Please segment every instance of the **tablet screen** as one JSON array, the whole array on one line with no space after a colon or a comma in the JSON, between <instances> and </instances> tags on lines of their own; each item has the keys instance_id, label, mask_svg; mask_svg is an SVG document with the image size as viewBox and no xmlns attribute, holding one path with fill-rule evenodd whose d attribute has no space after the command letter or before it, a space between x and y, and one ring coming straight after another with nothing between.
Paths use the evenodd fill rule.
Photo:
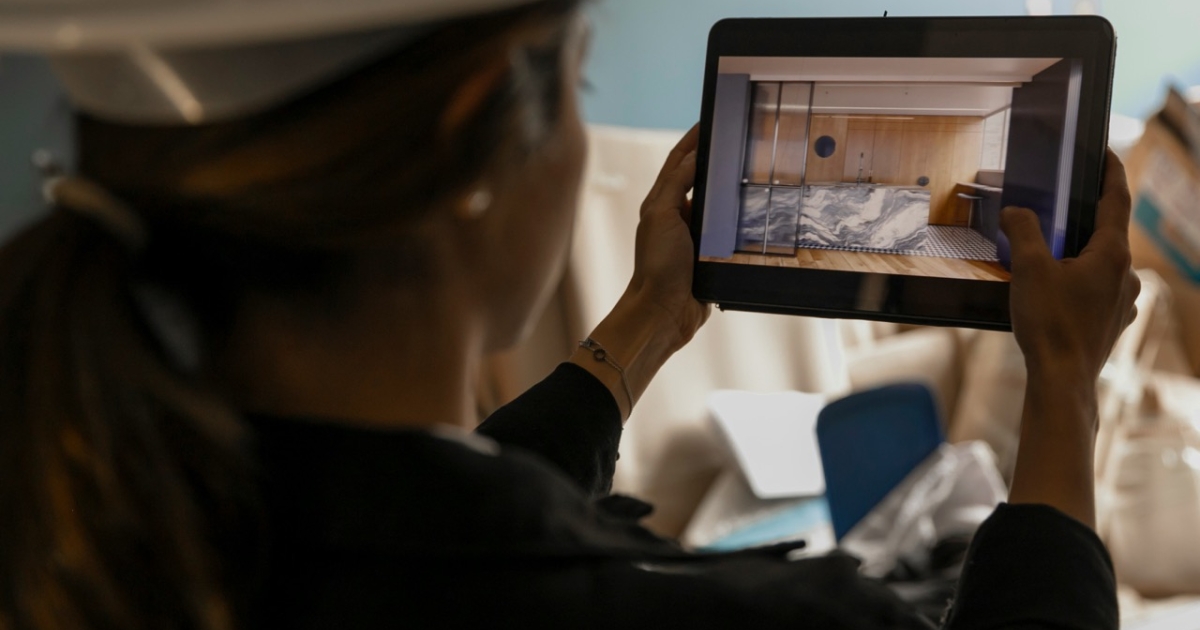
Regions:
<instances>
[{"instance_id":1,"label":"tablet screen","mask_svg":"<svg viewBox=\"0 0 1200 630\"><path fill-rule=\"evenodd\" d=\"M699 254L701 262L1002 282L1010 280L1008 243L999 228L1000 210L1007 206L1029 207L1039 216L1047 245L1056 257L1064 257L1081 96L1082 60L1068 57L723 57L719 59L712 118Z\"/></svg>"}]
</instances>

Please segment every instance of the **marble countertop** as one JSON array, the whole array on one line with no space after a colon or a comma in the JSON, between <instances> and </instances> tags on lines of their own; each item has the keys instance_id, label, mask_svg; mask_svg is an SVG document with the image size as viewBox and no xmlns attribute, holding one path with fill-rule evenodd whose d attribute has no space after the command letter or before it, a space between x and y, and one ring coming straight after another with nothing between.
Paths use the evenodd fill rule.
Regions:
<instances>
[{"instance_id":1,"label":"marble countertop","mask_svg":"<svg viewBox=\"0 0 1200 630\"><path fill-rule=\"evenodd\" d=\"M807 194L802 196L800 186L778 186L769 194L766 187L750 186L744 188L739 226L739 248L758 248L766 241L768 245L782 247L839 247L862 248L890 251L909 251L921 249L926 239L930 208L930 191L925 187L881 184L828 183L807 185Z\"/></svg>"},{"instance_id":2,"label":"marble countertop","mask_svg":"<svg viewBox=\"0 0 1200 630\"><path fill-rule=\"evenodd\" d=\"M804 247L846 247L896 251L922 249L926 238L930 209L930 191L922 187L844 184L840 185L813 185L803 203L801 211L797 245Z\"/></svg>"}]
</instances>

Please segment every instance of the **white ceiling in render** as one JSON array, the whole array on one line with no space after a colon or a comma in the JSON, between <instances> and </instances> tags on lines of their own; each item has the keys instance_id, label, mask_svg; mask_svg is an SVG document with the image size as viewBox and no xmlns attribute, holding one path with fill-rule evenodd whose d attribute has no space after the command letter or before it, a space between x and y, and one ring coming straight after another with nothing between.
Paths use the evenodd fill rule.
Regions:
<instances>
[{"instance_id":1,"label":"white ceiling in render","mask_svg":"<svg viewBox=\"0 0 1200 630\"><path fill-rule=\"evenodd\" d=\"M752 81L809 81L817 83L812 105L814 113L823 114L966 116L981 117L1001 111L1011 103L1012 90L1060 60L1045 58L974 59L970 58L820 58L726 57L721 60L720 73L749 74ZM784 103L785 109L803 109L808 103Z\"/></svg>"},{"instance_id":2,"label":"white ceiling in render","mask_svg":"<svg viewBox=\"0 0 1200 630\"><path fill-rule=\"evenodd\" d=\"M827 81L938 82L967 83L1022 83L1030 81L1032 77L1060 60L1056 58L861 58L826 57L793 58L789 57L722 57L719 68L720 73L750 74L753 80Z\"/></svg>"},{"instance_id":3,"label":"white ceiling in render","mask_svg":"<svg viewBox=\"0 0 1200 630\"><path fill-rule=\"evenodd\" d=\"M970 84L873 85L867 84L817 84L813 100L813 110L815 114L921 115L984 117L1009 107L1012 100L1013 87Z\"/></svg>"}]
</instances>

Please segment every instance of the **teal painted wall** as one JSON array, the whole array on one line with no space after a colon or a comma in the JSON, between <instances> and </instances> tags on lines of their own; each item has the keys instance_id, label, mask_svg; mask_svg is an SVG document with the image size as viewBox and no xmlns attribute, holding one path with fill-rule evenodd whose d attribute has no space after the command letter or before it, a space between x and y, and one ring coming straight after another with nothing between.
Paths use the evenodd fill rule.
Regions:
<instances>
[{"instance_id":1,"label":"teal painted wall","mask_svg":"<svg viewBox=\"0 0 1200 630\"><path fill-rule=\"evenodd\" d=\"M715 22L728 17L797 17L882 16L885 10L894 16L917 15L974 15L1025 14L1024 0L909 0L905 2L871 0L602 0L593 7L594 40L588 71L593 92L585 96L585 110L590 121L595 123L655 128L689 128L699 117L699 106L708 31Z\"/></svg>"},{"instance_id":2,"label":"teal painted wall","mask_svg":"<svg viewBox=\"0 0 1200 630\"><path fill-rule=\"evenodd\" d=\"M1030 5L1046 5L1059 15L1075 12L1075 0L903 0L601 0L592 9L595 35L588 77L595 90L584 98L588 119L595 123L657 128L687 128L698 118L706 38L711 25L724 17L800 17L879 16L887 9L893 16L949 15L1026 15ZM1141 119L1154 112L1161 103L1167 81L1173 79L1182 85L1200 85L1200 2L1187 0L1092 0L1091 4L1113 23L1120 39L1113 111Z\"/></svg>"},{"instance_id":3,"label":"teal painted wall","mask_svg":"<svg viewBox=\"0 0 1200 630\"><path fill-rule=\"evenodd\" d=\"M893 15L981 15L1026 14L1030 5L1043 5L1058 13L1071 13L1079 0L598 0L591 9L595 31L588 71L594 90L585 96L585 110L589 122L650 128L687 128L698 118L705 43L709 26L721 18L737 16L880 16L886 9ZM1159 107L1165 84L1200 85L1200 2L1186 0L1090 0L1115 25L1120 39L1114 102L1115 112L1142 119ZM49 148L64 156L69 150L66 107L45 63L35 58L0 55L0 234L6 234L38 213L40 203L30 156L36 148Z\"/></svg>"},{"instance_id":4,"label":"teal painted wall","mask_svg":"<svg viewBox=\"0 0 1200 630\"><path fill-rule=\"evenodd\" d=\"M1110 0L1104 4L1104 14L1114 25L1118 33L1118 55L1114 92L1114 111L1142 119L1155 112L1162 104L1166 86L1171 83L1183 86L1200 86L1200 2L1193 0Z\"/></svg>"}]
</instances>

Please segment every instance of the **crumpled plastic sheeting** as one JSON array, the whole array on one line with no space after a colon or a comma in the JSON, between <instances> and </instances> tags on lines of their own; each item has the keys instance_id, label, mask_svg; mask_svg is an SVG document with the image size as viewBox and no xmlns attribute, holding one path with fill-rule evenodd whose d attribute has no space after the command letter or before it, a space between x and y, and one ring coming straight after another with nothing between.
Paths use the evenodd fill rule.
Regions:
<instances>
[{"instance_id":1,"label":"crumpled plastic sheeting","mask_svg":"<svg viewBox=\"0 0 1200 630\"><path fill-rule=\"evenodd\" d=\"M1007 489L996 467L995 458L989 446L981 441L958 444L944 444L911 473L842 539L839 547L863 561L862 572L869 577L884 578L902 561L910 566L921 566L929 563L930 554L941 541L954 537L970 537L1007 496Z\"/></svg>"}]
</instances>

